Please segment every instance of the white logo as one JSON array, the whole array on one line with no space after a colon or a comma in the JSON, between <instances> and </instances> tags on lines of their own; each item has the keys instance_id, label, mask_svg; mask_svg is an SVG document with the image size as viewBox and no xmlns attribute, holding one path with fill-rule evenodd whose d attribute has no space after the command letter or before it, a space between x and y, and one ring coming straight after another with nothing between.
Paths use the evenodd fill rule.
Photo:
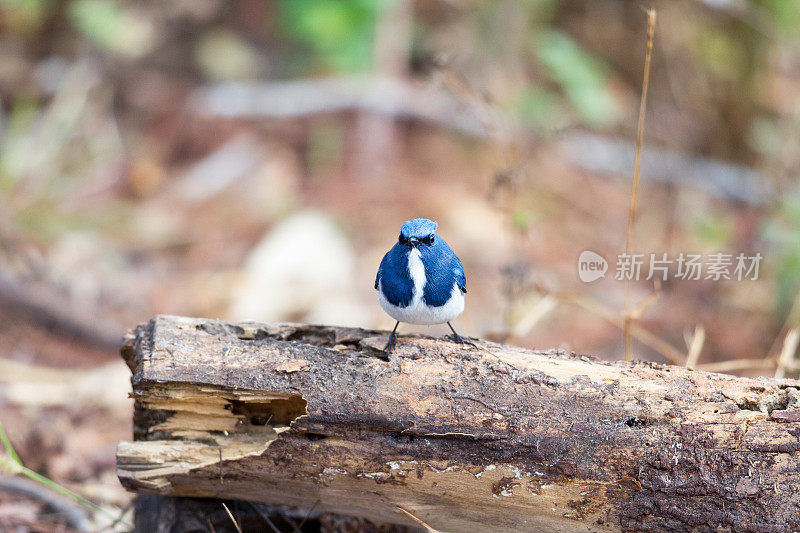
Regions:
<instances>
[{"instance_id":1,"label":"white logo","mask_svg":"<svg viewBox=\"0 0 800 533\"><path fill-rule=\"evenodd\" d=\"M604 277L608 269L608 262L600 255L590 250L586 250L580 253L578 260L578 275L581 281L586 283L590 283Z\"/></svg>"}]
</instances>

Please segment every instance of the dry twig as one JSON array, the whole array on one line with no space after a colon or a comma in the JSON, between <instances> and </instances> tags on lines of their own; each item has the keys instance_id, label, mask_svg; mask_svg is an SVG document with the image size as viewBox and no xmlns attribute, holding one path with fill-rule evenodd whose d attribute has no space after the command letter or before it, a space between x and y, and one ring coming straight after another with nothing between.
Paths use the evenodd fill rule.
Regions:
<instances>
[{"instance_id":1,"label":"dry twig","mask_svg":"<svg viewBox=\"0 0 800 533\"><path fill-rule=\"evenodd\" d=\"M637 129L636 151L629 217L625 249L625 253L629 254L632 246L637 208L643 138L647 95L652 54L656 14L655 10L651 8L647 12L648 21L647 32L647 50L645 60L644 74ZM625 290L625 307L626 313L624 321L625 357L628 361L632 360L632 347L631 324L633 317L630 312L630 280L626 280Z\"/></svg>"},{"instance_id":2,"label":"dry twig","mask_svg":"<svg viewBox=\"0 0 800 533\"><path fill-rule=\"evenodd\" d=\"M705 341L706 336L704 327L698 324L696 327L690 343L685 363L686 368L694 369L696 366Z\"/></svg>"},{"instance_id":3,"label":"dry twig","mask_svg":"<svg viewBox=\"0 0 800 533\"><path fill-rule=\"evenodd\" d=\"M429 532L434 533L438 533L438 530L433 528L423 521L402 507L400 506L396 506L397 509L405 514L410 518L419 524L423 527Z\"/></svg>"},{"instance_id":4,"label":"dry twig","mask_svg":"<svg viewBox=\"0 0 800 533\"><path fill-rule=\"evenodd\" d=\"M783 378L788 367L791 367L800 341L800 330L793 328L787 334L784 341L782 350L778 360L777 366L774 377L777 378Z\"/></svg>"},{"instance_id":5,"label":"dry twig","mask_svg":"<svg viewBox=\"0 0 800 533\"><path fill-rule=\"evenodd\" d=\"M242 530L240 526L227 506L223 501L221 504L224 509L232 522L234 525L238 533L242 533Z\"/></svg>"}]
</instances>

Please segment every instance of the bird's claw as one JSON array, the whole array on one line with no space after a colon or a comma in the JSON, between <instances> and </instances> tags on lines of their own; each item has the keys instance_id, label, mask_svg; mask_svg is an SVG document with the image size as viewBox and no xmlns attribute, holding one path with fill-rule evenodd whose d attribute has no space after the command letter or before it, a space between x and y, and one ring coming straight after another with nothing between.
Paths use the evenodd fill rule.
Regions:
<instances>
[{"instance_id":1,"label":"bird's claw","mask_svg":"<svg viewBox=\"0 0 800 533\"><path fill-rule=\"evenodd\" d=\"M454 335L448 335L447 337L451 339L456 343L469 345L477 349L479 348L475 343L466 339L462 337L456 333L452 334Z\"/></svg>"}]
</instances>

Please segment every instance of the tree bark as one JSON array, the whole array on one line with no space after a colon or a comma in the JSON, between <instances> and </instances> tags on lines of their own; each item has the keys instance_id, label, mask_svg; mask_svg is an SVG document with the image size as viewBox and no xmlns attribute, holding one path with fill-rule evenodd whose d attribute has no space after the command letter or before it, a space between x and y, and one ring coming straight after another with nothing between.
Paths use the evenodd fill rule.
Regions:
<instances>
[{"instance_id":1,"label":"tree bark","mask_svg":"<svg viewBox=\"0 0 800 533\"><path fill-rule=\"evenodd\" d=\"M171 496L226 498L296 506L418 527L408 513L439 531L550 531L712 531L790 532L800 529L800 382L793 380L747 379L649 363L604 362L560 351L532 351L480 341L477 348L421 336L401 337L389 362L378 357L387 333L350 328L288 324L229 323L212 320L159 316L127 335L122 352L133 373L134 441L118 444L118 475L128 490Z\"/></svg>"}]
</instances>

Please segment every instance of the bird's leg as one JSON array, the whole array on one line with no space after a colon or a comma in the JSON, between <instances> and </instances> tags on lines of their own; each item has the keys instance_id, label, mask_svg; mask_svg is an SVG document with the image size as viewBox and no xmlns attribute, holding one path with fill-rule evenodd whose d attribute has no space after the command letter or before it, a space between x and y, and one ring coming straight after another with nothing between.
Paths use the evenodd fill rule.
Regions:
<instances>
[{"instance_id":1,"label":"bird's leg","mask_svg":"<svg viewBox=\"0 0 800 533\"><path fill-rule=\"evenodd\" d=\"M397 321L395 326L389 336L388 341L384 349L387 361L393 348L395 347L397 335L396 334L397 327L399 326L399 321Z\"/></svg>"},{"instance_id":2,"label":"bird's leg","mask_svg":"<svg viewBox=\"0 0 800 533\"><path fill-rule=\"evenodd\" d=\"M452 337L454 341L460 344L465 344L470 345L478 349L478 346L474 343L461 337L455 330L448 320L447 324L450 328L453 334Z\"/></svg>"}]
</instances>

